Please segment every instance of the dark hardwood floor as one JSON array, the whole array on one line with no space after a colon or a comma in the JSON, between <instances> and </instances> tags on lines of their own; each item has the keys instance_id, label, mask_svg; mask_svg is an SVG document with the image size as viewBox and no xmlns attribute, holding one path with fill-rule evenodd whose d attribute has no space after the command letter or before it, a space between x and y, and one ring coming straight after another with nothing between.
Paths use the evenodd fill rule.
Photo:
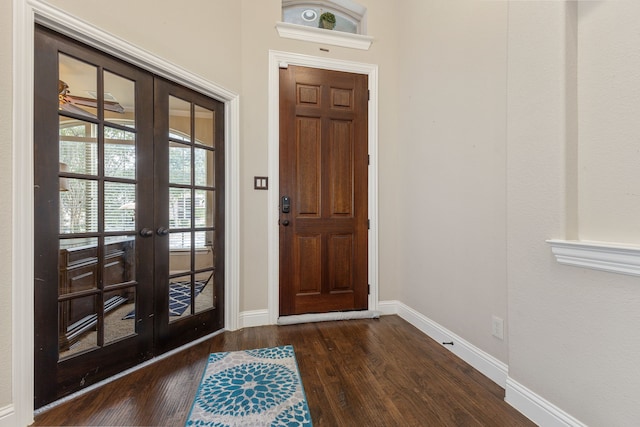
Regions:
<instances>
[{"instance_id":1,"label":"dark hardwood floor","mask_svg":"<svg viewBox=\"0 0 640 427\"><path fill-rule=\"evenodd\" d=\"M36 416L35 426L183 426L188 414L209 353L275 346L290 344L294 347L314 426L535 426L504 401L504 390L402 319L396 316L385 316L378 320L356 320L284 326L265 326L224 333L55 407Z\"/></svg>"}]
</instances>

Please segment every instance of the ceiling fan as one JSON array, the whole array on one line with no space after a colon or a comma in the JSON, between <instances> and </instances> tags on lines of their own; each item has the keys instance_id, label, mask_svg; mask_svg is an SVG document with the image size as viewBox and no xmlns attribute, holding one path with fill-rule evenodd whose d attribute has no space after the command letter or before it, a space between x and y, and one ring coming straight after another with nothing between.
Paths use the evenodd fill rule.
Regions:
<instances>
[{"instance_id":1,"label":"ceiling fan","mask_svg":"<svg viewBox=\"0 0 640 427\"><path fill-rule=\"evenodd\" d=\"M97 99L84 97L75 96L70 94L69 85L60 79L58 83L59 101L59 109L62 110L73 113L88 116L95 117L95 116L82 108L78 107L81 106L95 108L99 107ZM122 114L126 111L122 105L115 101L104 100L104 109L106 110Z\"/></svg>"}]
</instances>

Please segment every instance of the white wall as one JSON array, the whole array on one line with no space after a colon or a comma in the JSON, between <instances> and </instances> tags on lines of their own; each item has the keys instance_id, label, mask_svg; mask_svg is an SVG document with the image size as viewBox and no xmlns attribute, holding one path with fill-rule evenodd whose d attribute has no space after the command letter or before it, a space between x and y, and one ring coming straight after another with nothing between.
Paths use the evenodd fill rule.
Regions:
<instances>
[{"instance_id":1,"label":"white wall","mask_svg":"<svg viewBox=\"0 0 640 427\"><path fill-rule=\"evenodd\" d=\"M572 199L575 152L571 146L576 108L583 112L582 98L574 99L575 72L577 7L574 2L514 2L509 7L507 195L508 205L508 242L509 376L516 381L584 423L591 425L624 426L637 425L640 413L636 398L640 393L640 372L637 368L637 356L640 352L640 288L636 278L564 266L556 263L545 240L552 238L564 238L572 227L567 200ZM623 15L633 15L628 22L608 20L607 31L600 31L598 40L585 47L605 51L629 25L631 30L640 16L639 10L628 3L617 2L594 2L590 6L593 20L599 20L598 12L614 8ZM610 152L626 151L629 145L612 134L607 140ZM597 101L611 105L617 104L618 94L600 92ZM618 185L637 179L639 168L618 176ZM592 166L610 172L614 165L604 158ZM585 180L579 180L580 193L598 190ZM607 85L607 75L594 76L588 69L596 86ZM637 62L625 65L619 64L622 75ZM577 141L581 155L584 141L581 133ZM587 118L581 117L580 122L586 126ZM584 71L578 67L578 76Z\"/></svg>"},{"instance_id":2,"label":"white wall","mask_svg":"<svg viewBox=\"0 0 640 427\"><path fill-rule=\"evenodd\" d=\"M12 194L11 190L12 150L11 144L12 138L12 102L13 98L12 89L12 43L13 39L12 10L12 0L0 0L0 8L3 12L0 16L0 101L0 155L0 168L3 172L0 176L0 198L6 202L0 205L0 253L4 254L0 259L0 299L2 306L0 313L0 374L0 414L4 407L12 403L11 389L12 385L11 336L12 323L11 318L13 308L11 304L11 261L12 205L6 201L11 200Z\"/></svg>"},{"instance_id":3,"label":"white wall","mask_svg":"<svg viewBox=\"0 0 640 427\"><path fill-rule=\"evenodd\" d=\"M614 1L580 2L578 10L579 106L579 233L581 239L640 244L640 179L638 179L640 167L640 122L638 118L640 98L640 36L637 25L640 14L640 2L634 0Z\"/></svg>"},{"instance_id":4,"label":"white wall","mask_svg":"<svg viewBox=\"0 0 640 427\"><path fill-rule=\"evenodd\" d=\"M399 220L385 226L398 230L397 278L402 288L401 301L502 361L507 363L507 342L491 336L492 314L503 318L507 325L505 164L506 158L506 60L507 2L450 1L444 0L424 1L406 1L408 13L402 15L400 29L399 62L399 122L397 136L399 177L396 183L399 200L397 205Z\"/></svg>"},{"instance_id":5,"label":"white wall","mask_svg":"<svg viewBox=\"0 0 640 427\"><path fill-rule=\"evenodd\" d=\"M72 15L94 25L99 28L184 68L229 90L238 92L240 87L240 54L241 50L239 33L240 23L240 3L232 0L193 0L178 2L174 0L115 0L107 2L90 2L79 0L49 0L50 4L68 12Z\"/></svg>"}]
</instances>

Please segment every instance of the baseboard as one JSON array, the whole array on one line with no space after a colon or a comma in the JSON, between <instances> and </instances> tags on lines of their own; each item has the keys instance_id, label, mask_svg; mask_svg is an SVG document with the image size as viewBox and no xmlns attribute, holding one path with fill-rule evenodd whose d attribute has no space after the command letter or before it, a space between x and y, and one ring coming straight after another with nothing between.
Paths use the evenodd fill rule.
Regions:
<instances>
[{"instance_id":1,"label":"baseboard","mask_svg":"<svg viewBox=\"0 0 640 427\"><path fill-rule=\"evenodd\" d=\"M15 419L16 414L14 405L12 404L0 408L0 427L5 427L14 426L18 425Z\"/></svg>"},{"instance_id":2,"label":"baseboard","mask_svg":"<svg viewBox=\"0 0 640 427\"><path fill-rule=\"evenodd\" d=\"M517 382L508 376L508 366L502 362L466 341L450 331L400 301L381 301L378 307L379 311L386 315L396 314L439 343L446 342L454 342L453 346L443 346L505 389L506 396L505 401L536 424L547 427L587 427L583 423Z\"/></svg>"},{"instance_id":3,"label":"baseboard","mask_svg":"<svg viewBox=\"0 0 640 427\"><path fill-rule=\"evenodd\" d=\"M509 377L507 380L505 401L516 409L521 413L538 425L548 427L586 427L586 425L575 418Z\"/></svg>"},{"instance_id":4,"label":"baseboard","mask_svg":"<svg viewBox=\"0 0 640 427\"><path fill-rule=\"evenodd\" d=\"M379 311L384 315L397 315L398 313L398 308L401 303L399 301L395 300L391 300L387 301L380 301L378 304L378 311Z\"/></svg>"},{"instance_id":5,"label":"baseboard","mask_svg":"<svg viewBox=\"0 0 640 427\"><path fill-rule=\"evenodd\" d=\"M264 309L265 310L260 310L244 311L240 313L239 318L238 324L239 328L252 327L260 326L269 325L269 314L268 310Z\"/></svg>"},{"instance_id":6,"label":"baseboard","mask_svg":"<svg viewBox=\"0 0 640 427\"><path fill-rule=\"evenodd\" d=\"M417 311L406 305L401 302L393 301L385 305L385 311L393 312L393 304L397 305L396 311L399 316L439 343L448 342L454 345L443 345L443 347L452 352L503 388L505 388L508 375L508 366L504 363L468 342Z\"/></svg>"}]
</instances>

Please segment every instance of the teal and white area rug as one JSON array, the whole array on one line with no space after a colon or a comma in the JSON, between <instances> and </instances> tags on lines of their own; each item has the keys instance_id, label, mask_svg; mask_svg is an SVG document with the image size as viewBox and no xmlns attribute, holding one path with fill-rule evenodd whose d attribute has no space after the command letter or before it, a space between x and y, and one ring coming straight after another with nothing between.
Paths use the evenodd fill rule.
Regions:
<instances>
[{"instance_id":1,"label":"teal and white area rug","mask_svg":"<svg viewBox=\"0 0 640 427\"><path fill-rule=\"evenodd\" d=\"M285 426L289 427L312 426L311 419L295 356L294 350L291 345L234 352L215 353L210 356L185 426L196 426L234 427L239 426Z\"/></svg>"}]
</instances>

